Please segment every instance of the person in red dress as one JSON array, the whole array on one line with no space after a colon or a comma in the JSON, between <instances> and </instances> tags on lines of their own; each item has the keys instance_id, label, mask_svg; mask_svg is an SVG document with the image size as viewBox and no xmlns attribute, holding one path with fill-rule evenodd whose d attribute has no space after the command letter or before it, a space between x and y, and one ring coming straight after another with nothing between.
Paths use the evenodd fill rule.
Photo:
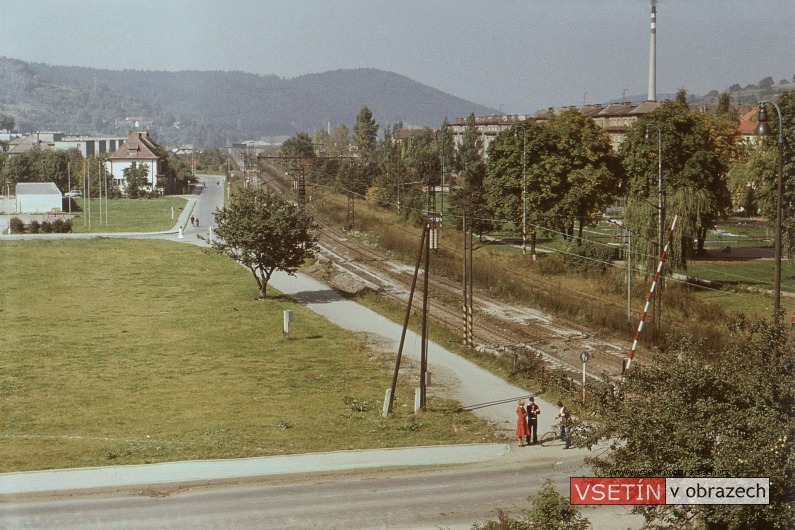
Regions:
<instances>
[{"instance_id":1,"label":"person in red dress","mask_svg":"<svg viewBox=\"0 0 795 530\"><path fill-rule=\"evenodd\" d=\"M525 400L520 400L516 411L518 416L517 421L516 434L520 442L520 446L523 447L525 446L524 440L530 435L527 420L527 413L525 407Z\"/></svg>"}]
</instances>

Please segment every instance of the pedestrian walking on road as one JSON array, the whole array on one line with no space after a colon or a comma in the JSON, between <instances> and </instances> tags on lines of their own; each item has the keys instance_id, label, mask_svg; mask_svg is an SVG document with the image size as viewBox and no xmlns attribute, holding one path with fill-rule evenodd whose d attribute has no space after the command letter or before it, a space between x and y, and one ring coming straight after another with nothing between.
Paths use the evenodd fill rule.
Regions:
<instances>
[{"instance_id":1,"label":"pedestrian walking on road","mask_svg":"<svg viewBox=\"0 0 795 530\"><path fill-rule=\"evenodd\" d=\"M517 423L516 434L519 440L521 448L525 446L524 441L529 435L527 420L527 413L525 407L525 400L520 400L516 411L518 416Z\"/></svg>"},{"instance_id":2,"label":"pedestrian walking on road","mask_svg":"<svg viewBox=\"0 0 795 530\"><path fill-rule=\"evenodd\" d=\"M534 397L530 397L526 406L528 429L529 433L526 439L527 444L532 445L536 445L538 442L537 436L538 424L538 415L540 412L540 408L534 403Z\"/></svg>"},{"instance_id":3,"label":"pedestrian walking on road","mask_svg":"<svg viewBox=\"0 0 795 530\"><path fill-rule=\"evenodd\" d=\"M195 219L194 216L191 216L190 221L192 226L194 226Z\"/></svg>"},{"instance_id":4,"label":"pedestrian walking on road","mask_svg":"<svg viewBox=\"0 0 795 530\"><path fill-rule=\"evenodd\" d=\"M560 435L565 441L565 449L569 449L571 441L570 435L571 431L571 415L569 410L565 406L562 401L558 401L557 406L561 408L556 418L560 420Z\"/></svg>"},{"instance_id":5,"label":"pedestrian walking on road","mask_svg":"<svg viewBox=\"0 0 795 530\"><path fill-rule=\"evenodd\" d=\"M795 313L793 313L791 317L791 331L795 330Z\"/></svg>"},{"instance_id":6,"label":"pedestrian walking on road","mask_svg":"<svg viewBox=\"0 0 795 530\"><path fill-rule=\"evenodd\" d=\"M198 227L199 225L199 219L197 216L195 219L195 226Z\"/></svg>"}]
</instances>

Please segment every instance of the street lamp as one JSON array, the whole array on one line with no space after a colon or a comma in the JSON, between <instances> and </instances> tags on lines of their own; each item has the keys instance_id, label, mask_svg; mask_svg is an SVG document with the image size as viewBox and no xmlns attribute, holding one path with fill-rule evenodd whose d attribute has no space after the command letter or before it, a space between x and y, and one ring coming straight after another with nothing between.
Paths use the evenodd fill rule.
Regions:
<instances>
[{"instance_id":1,"label":"street lamp","mask_svg":"<svg viewBox=\"0 0 795 530\"><path fill-rule=\"evenodd\" d=\"M514 129L522 129L523 133L523 156L522 163L523 169L522 176L523 180L522 191L522 205L523 209L522 222L522 253L525 257L527 253L526 244L526 223L527 219L526 206L526 127L519 125L515 125Z\"/></svg>"},{"instance_id":2,"label":"street lamp","mask_svg":"<svg viewBox=\"0 0 795 530\"><path fill-rule=\"evenodd\" d=\"M777 193L776 210L775 235L775 261L774 284L774 318L779 318L780 306L781 269L782 243L782 219L783 185L783 138L782 115L778 104L771 103L775 108L779 117L778 158ZM761 136L770 136L772 133L768 120L766 105L768 102L760 102L760 109L758 119L758 124L754 134Z\"/></svg>"}]
</instances>

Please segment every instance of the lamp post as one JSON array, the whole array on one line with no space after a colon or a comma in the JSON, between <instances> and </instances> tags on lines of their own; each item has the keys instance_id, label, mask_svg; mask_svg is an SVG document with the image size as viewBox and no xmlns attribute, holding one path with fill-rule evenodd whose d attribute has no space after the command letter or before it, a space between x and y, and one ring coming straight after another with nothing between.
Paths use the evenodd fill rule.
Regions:
<instances>
[{"instance_id":1,"label":"lamp post","mask_svg":"<svg viewBox=\"0 0 795 530\"><path fill-rule=\"evenodd\" d=\"M515 125L514 129L522 129L523 133L523 138L522 179L522 253L525 257L527 253L526 242L526 223L527 219L526 206L526 127L519 125Z\"/></svg>"},{"instance_id":2,"label":"lamp post","mask_svg":"<svg viewBox=\"0 0 795 530\"><path fill-rule=\"evenodd\" d=\"M777 194L776 205L775 238L774 299L774 318L779 319L780 304L781 268L782 246L782 213L783 191L783 137L782 116L780 108L777 104L768 102L760 102L760 109L758 119L758 124L754 134L761 136L770 136L772 133L768 120L766 104L771 103L775 108L779 117L778 158Z\"/></svg>"}]
</instances>

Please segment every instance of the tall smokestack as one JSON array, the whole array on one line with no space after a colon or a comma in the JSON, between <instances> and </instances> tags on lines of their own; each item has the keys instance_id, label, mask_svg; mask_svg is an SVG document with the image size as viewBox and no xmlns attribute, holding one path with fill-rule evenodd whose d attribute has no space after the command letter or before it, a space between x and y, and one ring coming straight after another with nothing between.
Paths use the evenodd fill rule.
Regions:
<instances>
[{"instance_id":1,"label":"tall smokestack","mask_svg":"<svg viewBox=\"0 0 795 530\"><path fill-rule=\"evenodd\" d=\"M651 0L650 40L649 57L649 66L648 91L647 100L652 101L656 101L657 97L656 96L656 0Z\"/></svg>"}]
</instances>

